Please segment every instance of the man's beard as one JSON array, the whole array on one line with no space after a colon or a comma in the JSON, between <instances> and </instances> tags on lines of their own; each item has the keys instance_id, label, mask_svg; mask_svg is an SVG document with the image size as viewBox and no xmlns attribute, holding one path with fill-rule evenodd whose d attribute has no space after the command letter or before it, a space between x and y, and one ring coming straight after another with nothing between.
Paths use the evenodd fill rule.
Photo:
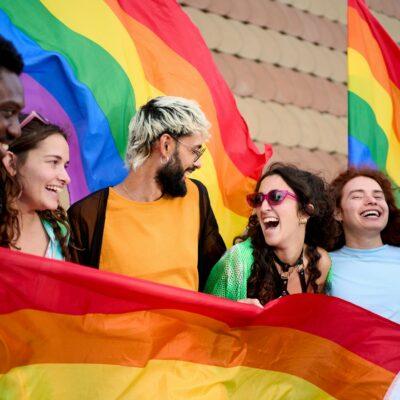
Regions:
<instances>
[{"instance_id":1,"label":"man's beard","mask_svg":"<svg viewBox=\"0 0 400 400\"><path fill-rule=\"evenodd\" d=\"M187 193L187 188L185 180L185 170L184 170L181 162L175 153L172 158L164 165L159 169L156 176L156 180L161 186L164 195L168 195L172 197L184 197Z\"/></svg>"}]
</instances>

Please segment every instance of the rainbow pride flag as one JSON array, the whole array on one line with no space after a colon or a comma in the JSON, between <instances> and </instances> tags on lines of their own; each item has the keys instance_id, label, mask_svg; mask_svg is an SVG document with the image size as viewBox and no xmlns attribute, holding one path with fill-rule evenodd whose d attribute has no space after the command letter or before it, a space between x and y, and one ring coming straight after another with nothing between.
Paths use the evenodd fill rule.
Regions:
<instances>
[{"instance_id":1,"label":"rainbow pride flag","mask_svg":"<svg viewBox=\"0 0 400 400\"><path fill-rule=\"evenodd\" d=\"M129 121L139 107L157 95L175 95L197 100L212 124L211 139L207 146L209 151L202 160L203 167L193 175L205 183L209 191L212 205L225 241L231 245L232 238L244 229L249 212L244 195L252 191L266 161L271 155L271 146L265 146L265 154L260 154L250 138L247 126L237 109L233 96L213 61L210 53L198 30L174 0L44 0L16 1L0 0L0 33L11 40L22 54L26 65L23 76L27 110L35 109L51 120L66 128L70 135L71 162L69 171L72 179L69 189L72 203L91 192L116 183L123 179L127 173L122 161L125 154Z\"/></svg>"},{"instance_id":2,"label":"rainbow pride flag","mask_svg":"<svg viewBox=\"0 0 400 400\"><path fill-rule=\"evenodd\" d=\"M0 399L5 400L28 399L185 399L294 399L298 400L329 399L389 399L399 395L400 384L395 380L400 368L400 325L339 299L322 295L292 295L271 302L264 309L203 294L61 262L0 249Z\"/></svg>"},{"instance_id":3,"label":"rainbow pride flag","mask_svg":"<svg viewBox=\"0 0 400 400\"><path fill-rule=\"evenodd\" d=\"M386 173L396 187L400 186L400 48L385 31L368 9L363 0L348 0L348 101L349 135L349 163L356 166L363 165L369 165ZM396 194L400 205L400 193Z\"/></svg>"}]
</instances>

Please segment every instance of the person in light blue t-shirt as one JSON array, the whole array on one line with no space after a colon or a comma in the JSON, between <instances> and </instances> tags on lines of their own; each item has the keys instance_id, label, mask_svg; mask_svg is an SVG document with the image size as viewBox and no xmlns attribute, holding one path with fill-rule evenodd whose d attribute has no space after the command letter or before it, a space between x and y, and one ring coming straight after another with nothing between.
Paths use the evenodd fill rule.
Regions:
<instances>
[{"instance_id":1,"label":"person in light blue t-shirt","mask_svg":"<svg viewBox=\"0 0 400 400\"><path fill-rule=\"evenodd\" d=\"M332 267L328 278L327 293L351 302L400 324L400 210L396 206L392 188L390 182L383 173L367 168L360 169L350 169L338 176L331 184L331 191L336 202L336 219L339 223L341 228L341 234L335 246L335 250L330 253L332 260Z\"/></svg>"}]
</instances>

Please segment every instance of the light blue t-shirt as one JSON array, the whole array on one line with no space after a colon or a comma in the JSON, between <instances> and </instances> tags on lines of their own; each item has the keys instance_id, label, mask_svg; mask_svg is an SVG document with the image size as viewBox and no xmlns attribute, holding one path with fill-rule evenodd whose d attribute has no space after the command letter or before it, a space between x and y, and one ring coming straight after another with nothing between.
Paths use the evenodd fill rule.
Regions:
<instances>
[{"instance_id":1,"label":"light blue t-shirt","mask_svg":"<svg viewBox=\"0 0 400 400\"><path fill-rule=\"evenodd\" d=\"M42 219L41 221L49 238L49 242L48 247L46 251L45 257L48 258L59 260L64 260L64 257L62 253L62 249L60 244L56 237L53 229L50 223L46 220ZM62 233L64 233L65 228L61 225L60 228L61 226Z\"/></svg>"},{"instance_id":2,"label":"light blue t-shirt","mask_svg":"<svg viewBox=\"0 0 400 400\"><path fill-rule=\"evenodd\" d=\"M371 249L358 249L350 248L345 246L339 250L329 253L332 259L332 263L327 286L327 293L334 296L338 297L360 306L384 317L400 323L400 247L384 245L380 247Z\"/></svg>"}]
</instances>

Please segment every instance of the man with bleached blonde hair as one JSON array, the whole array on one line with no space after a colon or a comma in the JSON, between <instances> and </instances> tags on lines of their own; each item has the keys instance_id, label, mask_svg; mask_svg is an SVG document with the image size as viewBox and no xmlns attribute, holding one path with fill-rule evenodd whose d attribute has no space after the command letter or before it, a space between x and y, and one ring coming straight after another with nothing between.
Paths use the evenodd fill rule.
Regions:
<instances>
[{"instance_id":1,"label":"man with bleached blonde hair","mask_svg":"<svg viewBox=\"0 0 400 400\"><path fill-rule=\"evenodd\" d=\"M220 235L205 186L199 182L188 178L188 174L201 167L200 158L205 150L204 143L208 138L209 122L195 101L177 97L161 96L151 100L139 109L129 125L129 137L125 162L129 170L127 178L114 187L101 190L74 204L69 211L72 231L73 255L74 261L88 266L193 290L202 289L212 267L226 249Z\"/></svg>"}]
</instances>

